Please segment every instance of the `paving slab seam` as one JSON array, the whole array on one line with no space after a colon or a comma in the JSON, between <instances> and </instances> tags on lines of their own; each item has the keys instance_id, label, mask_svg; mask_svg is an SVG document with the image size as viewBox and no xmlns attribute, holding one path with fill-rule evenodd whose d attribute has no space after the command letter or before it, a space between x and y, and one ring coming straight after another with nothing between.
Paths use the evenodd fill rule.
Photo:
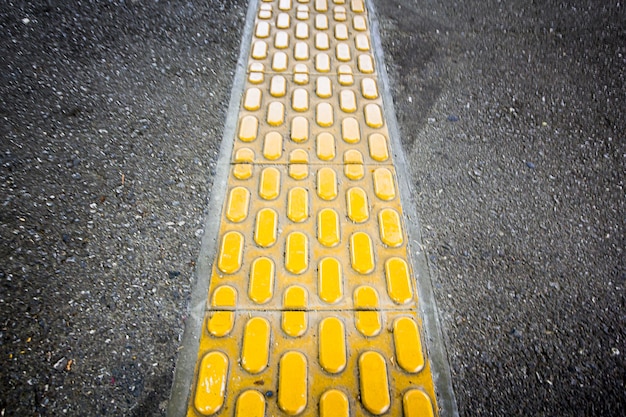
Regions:
<instances>
[{"instance_id":1,"label":"paving slab seam","mask_svg":"<svg viewBox=\"0 0 626 417\"><path fill-rule=\"evenodd\" d=\"M410 184L391 100L373 5L363 0L266 0L250 2L218 165L218 171L201 250L191 308L168 410L169 416L356 415L453 416L457 413L427 265L419 246L420 234L410 196Z\"/></svg>"}]
</instances>

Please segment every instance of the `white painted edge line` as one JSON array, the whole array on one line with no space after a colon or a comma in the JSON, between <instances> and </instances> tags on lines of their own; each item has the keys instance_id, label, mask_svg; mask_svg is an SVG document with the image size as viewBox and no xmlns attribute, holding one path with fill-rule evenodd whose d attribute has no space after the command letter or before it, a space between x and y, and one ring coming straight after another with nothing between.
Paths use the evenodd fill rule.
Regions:
<instances>
[{"instance_id":1,"label":"white painted edge line","mask_svg":"<svg viewBox=\"0 0 626 417\"><path fill-rule=\"evenodd\" d=\"M386 70L382 44L380 39L378 17L373 0L366 0L372 41L381 87L384 113L394 154L393 157L396 170L404 218L409 238L409 258L415 274L418 291L418 307L422 314L427 341L426 345L437 397L437 403L441 417L458 417L459 414L452 385L450 370L439 316L433 291L426 255L422 249L420 225L414 202L412 197L415 193L411 182L406 159L402 145L400 132L397 121L388 76Z\"/></svg>"},{"instance_id":2,"label":"white painted edge line","mask_svg":"<svg viewBox=\"0 0 626 417\"><path fill-rule=\"evenodd\" d=\"M232 152L238 121L240 102L244 87L253 28L258 4L258 0L250 0L248 7L232 89L214 179L204 224L204 231L194 275L195 281L192 287L191 296L184 333L177 357L174 378L167 410L167 417L181 417L187 414L189 396L191 395L203 322L205 314L213 261L215 257L223 204L226 192Z\"/></svg>"}]
</instances>

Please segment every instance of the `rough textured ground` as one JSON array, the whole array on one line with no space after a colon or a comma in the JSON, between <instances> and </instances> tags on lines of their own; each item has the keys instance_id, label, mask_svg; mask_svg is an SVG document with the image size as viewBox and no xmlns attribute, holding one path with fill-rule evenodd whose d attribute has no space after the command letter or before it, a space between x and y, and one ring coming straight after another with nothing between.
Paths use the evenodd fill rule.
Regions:
<instances>
[{"instance_id":1,"label":"rough textured ground","mask_svg":"<svg viewBox=\"0 0 626 417\"><path fill-rule=\"evenodd\" d=\"M571 1L379 1L375 2L381 16L381 29L405 150L409 157L425 243L433 273L435 291L447 336L453 383L462 415L597 415L626 415L626 302L625 224L626 130L623 114L626 104L626 6L617 2Z\"/></svg>"},{"instance_id":2,"label":"rough textured ground","mask_svg":"<svg viewBox=\"0 0 626 417\"><path fill-rule=\"evenodd\" d=\"M48 1L0 4L0 197L0 411L5 415L154 415L162 412L169 392L205 214L212 168L215 163L236 62L246 6L243 1L161 2Z\"/></svg>"},{"instance_id":3,"label":"rough textured ground","mask_svg":"<svg viewBox=\"0 0 626 417\"><path fill-rule=\"evenodd\" d=\"M623 2L567 1L510 1L376 0L404 147L409 157L416 199L448 346L455 392L462 415L587 415L620 416L626 414L625 216L626 129L622 114L626 104L626 14ZM0 5L0 351L0 412L5 415L161 415L165 410L195 262L237 54L246 5L244 1L73 1L5 2Z\"/></svg>"}]
</instances>

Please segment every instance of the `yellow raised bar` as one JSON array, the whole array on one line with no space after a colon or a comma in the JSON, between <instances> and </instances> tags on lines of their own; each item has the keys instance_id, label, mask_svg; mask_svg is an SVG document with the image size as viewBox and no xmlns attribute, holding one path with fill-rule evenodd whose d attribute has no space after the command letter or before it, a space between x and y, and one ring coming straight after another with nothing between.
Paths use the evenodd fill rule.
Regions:
<instances>
[{"instance_id":1,"label":"yellow raised bar","mask_svg":"<svg viewBox=\"0 0 626 417\"><path fill-rule=\"evenodd\" d=\"M218 266L219 270L227 274L232 274L236 272L240 269L243 255L244 238L242 234L234 231L231 231L224 234L218 259Z\"/></svg>"},{"instance_id":2,"label":"yellow raised bar","mask_svg":"<svg viewBox=\"0 0 626 417\"><path fill-rule=\"evenodd\" d=\"M363 159L362 154L358 151L354 149L348 149L344 154L344 172L345 176L352 180L358 180L363 178L364 174Z\"/></svg>"},{"instance_id":3,"label":"yellow raised bar","mask_svg":"<svg viewBox=\"0 0 626 417\"><path fill-rule=\"evenodd\" d=\"M248 142L254 141L256 139L258 130L258 119L251 115L247 115L241 119L239 131L238 136L241 141Z\"/></svg>"},{"instance_id":4,"label":"yellow raised bar","mask_svg":"<svg viewBox=\"0 0 626 417\"><path fill-rule=\"evenodd\" d=\"M261 174L259 186L259 194L263 199L268 200L272 200L278 197L280 190L280 171L273 167L264 168Z\"/></svg>"},{"instance_id":5,"label":"yellow raised bar","mask_svg":"<svg viewBox=\"0 0 626 417\"><path fill-rule=\"evenodd\" d=\"M433 407L430 399L426 393L418 389L411 389L404 394L403 399L403 407L404 417L434 417Z\"/></svg>"},{"instance_id":6,"label":"yellow raised bar","mask_svg":"<svg viewBox=\"0 0 626 417\"><path fill-rule=\"evenodd\" d=\"M307 111L309 107L309 99L307 90L303 88L298 88L293 91L292 98L292 107L294 111L301 112Z\"/></svg>"},{"instance_id":7,"label":"yellow raised bar","mask_svg":"<svg viewBox=\"0 0 626 417\"><path fill-rule=\"evenodd\" d=\"M359 187L352 187L347 192L347 206L348 216L353 222L357 223L361 223L369 219L369 209L367 195L363 189Z\"/></svg>"},{"instance_id":8,"label":"yellow raised bar","mask_svg":"<svg viewBox=\"0 0 626 417\"><path fill-rule=\"evenodd\" d=\"M248 295L251 300L258 304L263 304L269 301L273 295L274 286L275 268L274 263L270 258L264 257L259 257L253 261L251 268Z\"/></svg>"},{"instance_id":9,"label":"yellow raised bar","mask_svg":"<svg viewBox=\"0 0 626 417\"><path fill-rule=\"evenodd\" d=\"M373 103L368 103L370 104L365 105L364 109L365 121L368 126L374 128L379 128L383 126L383 121L382 110L378 105Z\"/></svg>"},{"instance_id":10,"label":"yellow raised bar","mask_svg":"<svg viewBox=\"0 0 626 417\"><path fill-rule=\"evenodd\" d=\"M285 32L281 31L276 33L274 40L274 47L278 49L284 49L288 47L289 45L289 34Z\"/></svg>"},{"instance_id":11,"label":"yellow raised bar","mask_svg":"<svg viewBox=\"0 0 626 417\"><path fill-rule=\"evenodd\" d=\"M332 96L332 87L331 80L327 77L322 76L317 78L316 83L316 93L318 97L323 98L328 98Z\"/></svg>"},{"instance_id":12,"label":"yellow raised bar","mask_svg":"<svg viewBox=\"0 0 626 417\"><path fill-rule=\"evenodd\" d=\"M268 208L264 208L258 211L255 226L254 240L260 247L270 247L276 242L277 234L278 214L272 209Z\"/></svg>"},{"instance_id":13,"label":"yellow raised bar","mask_svg":"<svg viewBox=\"0 0 626 417\"><path fill-rule=\"evenodd\" d=\"M389 247L399 247L403 242L403 235L401 227L401 222L399 214L394 209L386 208L379 212L379 231L381 240Z\"/></svg>"},{"instance_id":14,"label":"yellow raised bar","mask_svg":"<svg viewBox=\"0 0 626 417\"><path fill-rule=\"evenodd\" d=\"M297 180L305 179L308 175L308 156L307 152L301 149L295 149L290 153L289 162L289 176Z\"/></svg>"},{"instance_id":15,"label":"yellow raised bar","mask_svg":"<svg viewBox=\"0 0 626 417\"><path fill-rule=\"evenodd\" d=\"M333 111L332 105L329 103L318 103L316 110L316 121L319 126L323 127L327 127L332 126L334 122Z\"/></svg>"},{"instance_id":16,"label":"yellow raised bar","mask_svg":"<svg viewBox=\"0 0 626 417\"><path fill-rule=\"evenodd\" d=\"M308 120L304 117L300 116L297 116L292 119L291 126L291 140L298 143L307 141L309 132Z\"/></svg>"},{"instance_id":17,"label":"yellow raised bar","mask_svg":"<svg viewBox=\"0 0 626 417\"><path fill-rule=\"evenodd\" d=\"M328 257L321 260L318 267L318 292L321 299L327 303L331 304L335 303L341 299L343 295L343 287L341 265L337 259Z\"/></svg>"},{"instance_id":18,"label":"yellow raised bar","mask_svg":"<svg viewBox=\"0 0 626 417\"><path fill-rule=\"evenodd\" d=\"M353 28L357 31L363 31L367 30L367 26L365 18L362 16L354 16L353 21Z\"/></svg>"},{"instance_id":19,"label":"yellow raised bar","mask_svg":"<svg viewBox=\"0 0 626 417\"><path fill-rule=\"evenodd\" d=\"M213 351L205 355L200 364L194 400L194 405L197 411L203 415L209 415L214 414L220 410L224 403L226 388L228 369L228 358L223 352Z\"/></svg>"},{"instance_id":20,"label":"yellow raised bar","mask_svg":"<svg viewBox=\"0 0 626 417\"><path fill-rule=\"evenodd\" d=\"M342 90L340 94L340 107L342 111L347 113L351 113L355 112L357 108L356 97L354 91L350 90Z\"/></svg>"},{"instance_id":21,"label":"yellow raised bar","mask_svg":"<svg viewBox=\"0 0 626 417\"><path fill-rule=\"evenodd\" d=\"M308 191L301 187L295 187L290 189L288 194L287 215L290 220L297 223L301 222L307 219L309 215L308 202Z\"/></svg>"},{"instance_id":22,"label":"yellow raised bar","mask_svg":"<svg viewBox=\"0 0 626 417\"><path fill-rule=\"evenodd\" d=\"M382 200L389 201L395 199L395 188L394 183L393 176L390 170L386 168L379 168L374 171L373 175L374 185L374 189L376 196Z\"/></svg>"},{"instance_id":23,"label":"yellow raised bar","mask_svg":"<svg viewBox=\"0 0 626 417\"><path fill-rule=\"evenodd\" d=\"M243 180L250 178L252 175L253 168L252 163L254 159L254 153L251 149L247 148L240 148L235 154L235 161L236 163L233 168L233 175L236 179Z\"/></svg>"},{"instance_id":24,"label":"yellow raised bar","mask_svg":"<svg viewBox=\"0 0 626 417\"><path fill-rule=\"evenodd\" d=\"M351 264L354 270L362 274L369 274L374 268L374 256L372 242L368 234L361 232L356 232L351 236L350 241Z\"/></svg>"},{"instance_id":25,"label":"yellow raised bar","mask_svg":"<svg viewBox=\"0 0 626 417\"><path fill-rule=\"evenodd\" d=\"M387 285L387 291L391 299L398 304L404 304L410 302L413 296L410 278L410 274L408 264L403 259L396 257L388 259L385 263L385 273Z\"/></svg>"},{"instance_id":26,"label":"yellow raised bar","mask_svg":"<svg viewBox=\"0 0 626 417\"><path fill-rule=\"evenodd\" d=\"M321 210L318 214L318 241L323 245L327 247L334 247L340 242L340 234L339 217L333 209L327 208Z\"/></svg>"},{"instance_id":27,"label":"yellow raised bar","mask_svg":"<svg viewBox=\"0 0 626 417\"><path fill-rule=\"evenodd\" d=\"M331 160L335 158L335 141L333 135L327 132L321 132L317 137L317 141L316 145L317 155L320 160L327 161Z\"/></svg>"},{"instance_id":28,"label":"yellow raised bar","mask_svg":"<svg viewBox=\"0 0 626 417\"><path fill-rule=\"evenodd\" d=\"M265 79L265 66L259 62L253 62L250 66L248 70L248 80L252 84L261 84Z\"/></svg>"},{"instance_id":29,"label":"yellow raised bar","mask_svg":"<svg viewBox=\"0 0 626 417\"><path fill-rule=\"evenodd\" d=\"M358 56L357 60L357 64L359 71L366 74L370 74L374 72L374 64L372 59L370 55L364 54L362 54Z\"/></svg>"},{"instance_id":30,"label":"yellow raised bar","mask_svg":"<svg viewBox=\"0 0 626 417\"><path fill-rule=\"evenodd\" d=\"M343 323L338 318L332 317L321 320L319 328L319 358L320 364L324 370L330 373L335 374L344 370L346 365L345 331Z\"/></svg>"},{"instance_id":31,"label":"yellow raised bar","mask_svg":"<svg viewBox=\"0 0 626 417\"><path fill-rule=\"evenodd\" d=\"M380 415L386 412L389 408L391 403L390 398L387 371L385 359L379 353L372 351L366 351L359 358L359 375L360 383L361 401L366 409L374 415Z\"/></svg>"},{"instance_id":32,"label":"yellow raised bar","mask_svg":"<svg viewBox=\"0 0 626 417\"><path fill-rule=\"evenodd\" d=\"M211 335L218 337L222 337L230 333L233 327L235 318L234 308L235 308L237 300L237 292L233 287L226 285L222 285L215 289L212 296L211 305L216 311L212 312L207 324L207 329ZM221 308L228 308L224 310L218 310ZM231 311L226 310L230 307Z\"/></svg>"},{"instance_id":33,"label":"yellow raised bar","mask_svg":"<svg viewBox=\"0 0 626 417\"><path fill-rule=\"evenodd\" d=\"M342 137L345 142L353 144L359 142L361 138L360 132L359 123L357 119L352 117L348 117L344 119L343 118L341 126L342 128Z\"/></svg>"},{"instance_id":34,"label":"yellow raised bar","mask_svg":"<svg viewBox=\"0 0 626 417\"><path fill-rule=\"evenodd\" d=\"M299 286L291 286L286 289L283 296L283 304L284 310L282 314L282 320L281 327L286 334L292 337L298 337L303 335L308 328L305 309L308 301L308 294L305 289Z\"/></svg>"},{"instance_id":35,"label":"yellow raised bar","mask_svg":"<svg viewBox=\"0 0 626 417\"><path fill-rule=\"evenodd\" d=\"M265 417L265 400L263 395L258 391L250 389L243 392L237 399L236 406L235 417Z\"/></svg>"},{"instance_id":36,"label":"yellow raised bar","mask_svg":"<svg viewBox=\"0 0 626 417\"><path fill-rule=\"evenodd\" d=\"M331 168L322 168L318 171L317 180L317 192L319 197L327 201L335 199L337 195L337 183L335 171Z\"/></svg>"},{"instance_id":37,"label":"yellow raised bar","mask_svg":"<svg viewBox=\"0 0 626 417\"><path fill-rule=\"evenodd\" d=\"M272 96L277 98L285 96L286 92L286 78L281 75L275 75L271 78L270 87L270 93Z\"/></svg>"},{"instance_id":38,"label":"yellow raised bar","mask_svg":"<svg viewBox=\"0 0 626 417\"><path fill-rule=\"evenodd\" d=\"M301 232L292 232L287 237L286 241L285 262L285 266L288 271L294 274L302 274L308 267L308 240L306 235Z\"/></svg>"},{"instance_id":39,"label":"yellow raised bar","mask_svg":"<svg viewBox=\"0 0 626 417\"><path fill-rule=\"evenodd\" d=\"M354 292L355 320L355 324L360 333L367 337L372 337L377 335L380 333L382 326L380 314L377 310L379 304L378 295L374 288L367 286L362 286L357 288Z\"/></svg>"},{"instance_id":40,"label":"yellow raised bar","mask_svg":"<svg viewBox=\"0 0 626 417\"><path fill-rule=\"evenodd\" d=\"M253 374L256 374L264 370L267 366L269 358L270 330L270 324L266 319L259 317L252 317L246 324L244 331L243 341L241 355L241 366L247 371Z\"/></svg>"},{"instance_id":41,"label":"yellow raised bar","mask_svg":"<svg viewBox=\"0 0 626 417\"><path fill-rule=\"evenodd\" d=\"M411 318L405 317L399 317L393 324L393 329L394 341L397 363L407 372L412 373L416 373L422 370L425 364L420 337L417 325Z\"/></svg>"},{"instance_id":42,"label":"yellow raised bar","mask_svg":"<svg viewBox=\"0 0 626 417\"><path fill-rule=\"evenodd\" d=\"M281 72L286 70L288 65L288 57L286 53L279 51L280 52L275 52L272 58L272 68L274 71Z\"/></svg>"},{"instance_id":43,"label":"yellow raised bar","mask_svg":"<svg viewBox=\"0 0 626 417\"><path fill-rule=\"evenodd\" d=\"M279 377L278 404L281 410L290 415L297 415L303 412L307 404L307 362L306 358L302 353L295 351L288 351L281 357L279 365Z\"/></svg>"},{"instance_id":44,"label":"yellow raised bar","mask_svg":"<svg viewBox=\"0 0 626 417\"><path fill-rule=\"evenodd\" d=\"M269 104L267 114L267 123L272 126L281 126L284 122L284 117L285 109L283 103L279 102L273 102Z\"/></svg>"},{"instance_id":45,"label":"yellow raised bar","mask_svg":"<svg viewBox=\"0 0 626 417\"><path fill-rule=\"evenodd\" d=\"M245 95L243 107L247 110L252 111L258 110L261 105L261 100L262 94L259 88L254 87L247 90Z\"/></svg>"},{"instance_id":46,"label":"yellow raised bar","mask_svg":"<svg viewBox=\"0 0 626 417\"><path fill-rule=\"evenodd\" d=\"M361 91L364 98L370 99L374 99L378 98L378 92L376 82L373 78L363 78L361 82Z\"/></svg>"},{"instance_id":47,"label":"yellow raised bar","mask_svg":"<svg viewBox=\"0 0 626 417\"><path fill-rule=\"evenodd\" d=\"M248 214L248 210L250 199L250 193L245 187L234 187L229 194L226 211L226 217L231 221L237 223L245 220Z\"/></svg>"},{"instance_id":48,"label":"yellow raised bar","mask_svg":"<svg viewBox=\"0 0 626 417\"><path fill-rule=\"evenodd\" d=\"M349 402L346 394L336 389L332 389L325 392L320 399L320 417L349 417Z\"/></svg>"},{"instance_id":49,"label":"yellow raised bar","mask_svg":"<svg viewBox=\"0 0 626 417\"><path fill-rule=\"evenodd\" d=\"M263 154L265 158L272 161L278 159L282 156L283 138L281 134L277 132L273 131L274 132L268 132L265 136L263 151Z\"/></svg>"},{"instance_id":50,"label":"yellow raised bar","mask_svg":"<svg viewBox=\"0 0 626 417\"><path fill-rule=\"evenodd\" d=\"M379 133L375 133L369 136L368 140L370 155L374 160L382 162L388 160L389 155L386 137Z\"/></svg>"}]
</instances>

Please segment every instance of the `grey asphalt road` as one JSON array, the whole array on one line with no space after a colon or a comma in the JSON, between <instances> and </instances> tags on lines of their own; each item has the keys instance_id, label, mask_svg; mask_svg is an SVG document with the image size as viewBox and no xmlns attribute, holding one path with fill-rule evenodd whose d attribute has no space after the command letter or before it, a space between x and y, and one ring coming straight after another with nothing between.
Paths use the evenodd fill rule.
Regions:
<instances>
[{"instance_id":1,"label":"grey asphalt road","mask_svg":"<svg viewBox=\"0 0 626 417\"><path fill-rule=\"evenodd\" d=\"M626 158L626 5L618 1L376 0L382 40L399 124L444 333L460 415L626 416L625 194ZM245 1L17 1L0 3L0 382L1 415L163 415L166 409L205 219L218 214L206 212L247 6Z\"/></svg>"}]
</instances>

